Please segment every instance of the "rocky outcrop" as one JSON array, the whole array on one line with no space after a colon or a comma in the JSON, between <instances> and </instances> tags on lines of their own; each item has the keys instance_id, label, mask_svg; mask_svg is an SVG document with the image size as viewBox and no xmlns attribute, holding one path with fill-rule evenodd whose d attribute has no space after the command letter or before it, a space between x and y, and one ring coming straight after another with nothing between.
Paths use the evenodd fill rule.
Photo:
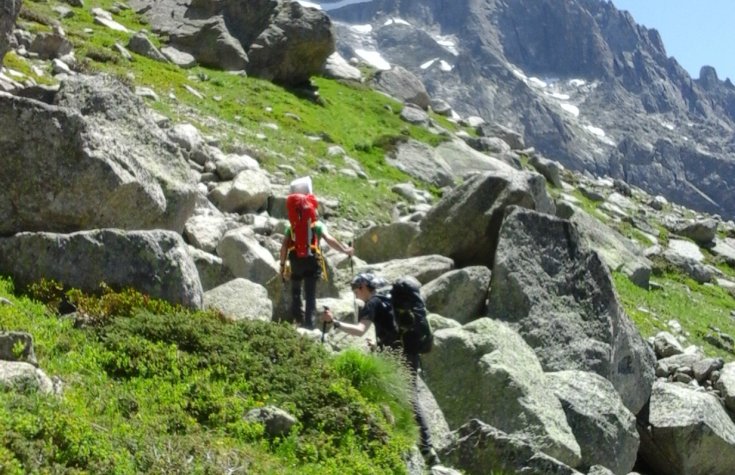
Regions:
<instances>
[{"instance_id":1,"label":"rocky outcrop","mask_svg":"<svg viewBox=\"0 0 735 475\"><path fill-rule=\"evenodd\" d=\"M473 419L454 432L455 440L447 449L442 452L442 458L466 473L473 475L484 475L498 471L502 473L529 473L551 475L581 475L581 473L556 459L538 451L529 441L522 436L509 434L477 419Z\"/></svg>"},{"instance_id":2,"label":"rocky outcrop","mask_svg":"<svg viewBox=\"0 0 735 475\"><path fill-rule=\"evenodd\" d=\"M573 435L558 399L548 390L540 363L533 351L510 327L503 323L484 318L470 323L461 328L452 328L436 331L434 349L422 359L426 373L426 382L440 405L451 428L458 428L471 419L479 419L511 435L517 435L528 440L539 450L571 466L577 466L580 461L580 448Z\"/></svg>"},{"instance_id":3,"label":"rocky outcrop","mask_svg":"<svg viewBox=\"0 0 735 475\"><path fill-rule=\"evenodd\" d=\"M544 178L538 174L526 172L488 172L474 176L448 193L430 210L422 221L420 232L412 244L410 251L415 255L433 253L438 253L452 258L459 267L470 265L481 265L492 267L499 233L505 210L508 206L515 205L537 210L541 212L554 213L554 206L546 191Z\"/></svg>"},{"instance_id":4,"label":"rocky outcrop","mask_svg":"<svg viewBox=\"0 0 735 475\"><path fill-rule=\"evenodd\" d=\"M56 280L69 287L92 293L100 292L100 283L105 283L115 289L131 287L151 296L193 308L202 308L202 287L194 264L180 235L170 231L126 231L110 229L65 234L43 233L19 233L9 238L0 238L0 273L12 276L17 285L24 286L39 281L43 278Z\"/></svg>"},{"instance_id":5,"label":"rocky outcrop","mask_svg":"<svg viewBox=\"0 0 735 475\"><path fill-rule=\"evenodd\" d=\"M627 408L636 415L648 399L654 378L654 354L622 309L616 295L610 273L597 254L589 250L571 222L521 208L509 208L501 230L492 275L488 314L492 317L511 323L536 352L546 372L576 369L596 373L612 382Z\"/></svg>"},{"instance_id":6,"label":"rocky outcrop","mask_svg":"<svg viewBox=\"0 0 735 475\"><path fill-rule=\"evenodd\" d=\"M485 308L491 276L490 270L483 266L471 266L448 272L426 284L420 291L426 302L427 309L431 312L439 314L463 324L476 319L483 315Z\"/></svg>"},{"instance_id":7,"label":"rocky outcrop","mask_svg":"<svg viewBox=\"0 0 735 475\"><path fill-rule=\"evenodd\" d=\"M42 231L65 232L106 227L133 229L159 228L180 231L193 211L196 193L190 168L178 150L155 123L144 104L125 86L109 77L80 77L63 82L53 105L13 96L0 96L0 156L6 157L0 177L0 234L6 235L21 231Z\"/></svg>"},{"instance_id":8,"label":"rocky outcrop","mask_svg":"<svg viewBox=\"0 0 735 475\"><path fill-rule=\"evenodd\" d=\"M358 234L355 238L354 243L355 253L368 263L383 262L395 259L400 259L408 257L408 246L415 237L418 232L418 225L411 223L395 222L387 225L376 225L366 229Z\"/></svg>"},{"instance_id":9,"label":"rocky outcrop","mask_svg":"<svg viewBox=\"0 0 735 475\"><path fill-rule=\"evenodd\" d=\"M582 371L562 371L547 374L547 380L552 390L560 400L567 416L567 420L581 448L582 460L580 469L587 471L593 465L602 465L618 475L626 475L632 470L636 460L640 440L636 428L635 417L623 404L620 397L610 382L596 374Z\"/></svg>"},{"instance_id":10,"label":"rocky outcrop","mask_svg":"<svg viewBox=\"0 0 735 475\"><path fill-rule=\"evenodd\" d=\"M403 102L414 104L418 106L423 110L427 110L431 102L428 94L424 86L416 76L404 68L398 66L385 71L381 71L377 73L374 79L374 88L381 91Z\"/></svg>"},{"instance_id":11,"label":"rocky outcrop","mask_svg":"<svg viewBox=\"0 0 735 475\"><path fill-rule=\"evenodd\" d=\"M323 11L303 6L299 2L287 0L250 0L246 2L235 0L216 1L210 0L193 0L185 2L164 1L151 3L147 0L132 0L132 7L142 11L151 24L154 31L169 36L173 47L191 54L199 63L224 69L245 69L248 75L256 76L286 85L299 85L308 81L311 76L320 73L327 59L335 50L331 21Z\"/></svg>"},{"instance_id":12,"label":"rocky outcrop","mask_svg":"<svg viewBox=\"0 0 735 475\"><path fill-rule=\"evenodd\" d=\"M687 474L694 475L723 475L735 473L735 425L717 400L713 395L696 391L679 383L656 382L653 387L648 411L640 425L642 460L656 472L665 475Z\"/></svg>"},{"instance_id":13,"label":"rocky outcrop","mask_svg":"<svg viewBox=\"0 0 735 475\"><path fill-rule=\"evenodd\" d=\"M338 8L325 6L331 2L321 0L338 26L338 50L349 58L357 48L374 50L394 66L402 66L420 78L431 96L446 99L461 116L481 116L490 123L499 123L521 132L527 145L570 168L620 178L653 194L659 193L693 208L732 217L732 178L735 174L730 158L735 127L735 88L730 81L721 81L712 67L703 67L699 80L694 80L666 51L658 31L638 25L628 12L618 10L613 3L590 0L570 0L561 5L553 0L458 2L452 5L438 0L388 0L340 4ZM372 33L353 36L341 21L372 25ZM662 146L659 141L669 142L671 146ZM403 21L385 21L395 17Z\"/></svg>"},{"instance_id":14,"label":"rocky outcrop","mask_svg":"<svg viewBox=\"0 0 735 475\"><path fill-rule=\"evenodd\" d=\"M263 286L242 278L236 278L204 293L203 303L204 307L217 309L223 313L225 317L235 321L245 319L270 321L272 317L272 304L268 297L267 290Z\"/></svg>"}]
</instances>

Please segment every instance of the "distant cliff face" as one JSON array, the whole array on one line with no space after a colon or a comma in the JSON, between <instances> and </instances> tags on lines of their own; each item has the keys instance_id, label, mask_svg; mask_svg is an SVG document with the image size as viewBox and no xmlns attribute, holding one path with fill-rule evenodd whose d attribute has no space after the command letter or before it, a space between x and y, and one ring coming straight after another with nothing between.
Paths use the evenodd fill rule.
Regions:
<instances>
[{"instance_id":1,"label":"distant cliff face","mask_svg":"<svg viewBox=\"0 0 735 475\"><path fill-rule=\"evenodd\" d=\"M730 81L720 81L714 69L705 67L696 81L672 58L668 57L658 32L637 25L629 13L618 10L607 0L371 0L317 1L337 23L339 52L348 57L375 52L392 64L402 65L421 77L432 97L447 100L458 112L499 122L523 132L529 145L572 168L615 177L700 210L735 218L735 88ZM369 24L371 28L354 28L354 24Z\"/></svg>"}]
</instances>

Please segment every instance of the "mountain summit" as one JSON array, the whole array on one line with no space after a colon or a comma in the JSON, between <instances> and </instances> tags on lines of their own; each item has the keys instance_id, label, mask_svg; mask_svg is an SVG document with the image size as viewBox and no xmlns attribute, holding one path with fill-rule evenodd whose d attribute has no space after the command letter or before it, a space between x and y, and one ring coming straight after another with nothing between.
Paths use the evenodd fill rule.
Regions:
<instances>
[{"instance_id":1,"label":"mountain summit","mask_svg":"<svg viewBox=\"0 0 735 475\"><path fill-rule=\"evenodd\" d=\"M729 80L720 81L714 68L704 67L698 79L692 79L675 58L668 56L658 31L637 25L632 16L604 0L482 0L478 1L410 0L317 1L336 23L340 54L365 60L380 58L387 64L403 66L421 78L432 97L444 99L462 116L477 115L521 131L530 146L571 168L620 179L693 208L729 217L735 216L735 87Z\"/></svg>"}]
</instances>

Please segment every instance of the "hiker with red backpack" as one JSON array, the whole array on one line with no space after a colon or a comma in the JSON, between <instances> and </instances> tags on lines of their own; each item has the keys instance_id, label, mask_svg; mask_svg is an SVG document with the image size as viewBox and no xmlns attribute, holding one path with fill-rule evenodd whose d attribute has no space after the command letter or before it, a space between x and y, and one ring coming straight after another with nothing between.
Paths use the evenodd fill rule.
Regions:
<instances>
[{"instance_id":1,"label":"hiker with red backpack","mask_svg":"<svg viewBox=\"0 0 735 475\"><path fill-rule=\"evenodd\" d=\"M329 234L326 225L318 220L318 202L311 190L311 180L307 177L293 181L286 202L289 220L280 252L280 272L284 280L288 276L291 282L291 317L303 327L309 329L314 329L314 316L316 312L316 285L320 277L326 277L326 266L320 245L322 237L329 246L350 256L353 254L353 248L343 244ZM305 303L305 307L302 312L302 283ZM289 267L285 266L288 258Z\"/></svg>"},{"instance_id":2,"label":"hiker with red backpack","mask_svg":"<svg viewBox=\"0 0 735 475\"><path fill-rule=\"evenodd\" d=\"M411 383L414 390L413 410L415 418L420 430L420 450L426 461L431 466L439 464L439 458L432 445L427 420L418 399L417 379L420 368L420 354L429 352L434 341L426 315L425 303L420 294L420 283L412 277L404 277L395 281L390 288L390 294L378 290L388 283L370 273L361 273L352 278L351 287L356 298L365 303L357 316L358 323L354 324L335 320L330 309L325 307L322 320L327 323L332 323L334 328L354 336L363 336L374 323L378 349L390 348L400 350L411 372Z\"/></svg>"}]
</instances>

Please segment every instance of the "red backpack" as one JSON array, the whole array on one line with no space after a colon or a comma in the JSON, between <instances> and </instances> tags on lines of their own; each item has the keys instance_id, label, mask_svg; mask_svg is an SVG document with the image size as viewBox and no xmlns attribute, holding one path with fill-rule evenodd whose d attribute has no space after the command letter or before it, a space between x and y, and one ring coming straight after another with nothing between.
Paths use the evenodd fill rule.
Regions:
<instances>
[{"instance_id":1,"label":"red backpack","mask_svg":"<svg viewBox=\"0 0 735 475\"><path fill-rule=\"evenodd\" d=\"M291 236L293 243L293 248L297 257L302 258L315 254L318 246L318 239L313 229L313 225L317 219L317 214L318 202L316 196L312 194L293 193L287 196L286 205L291 228Z\"/></svg>"}]
</instances>

